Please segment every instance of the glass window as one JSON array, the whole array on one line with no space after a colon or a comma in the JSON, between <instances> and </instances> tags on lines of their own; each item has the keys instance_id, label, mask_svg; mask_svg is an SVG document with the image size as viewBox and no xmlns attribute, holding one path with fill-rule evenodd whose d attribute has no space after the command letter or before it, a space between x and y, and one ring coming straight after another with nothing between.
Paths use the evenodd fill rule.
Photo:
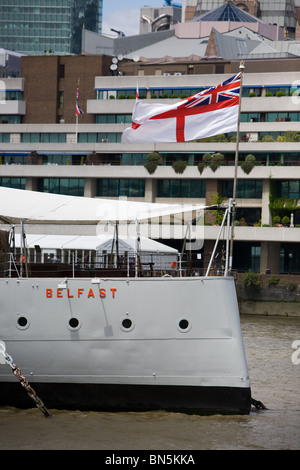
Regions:
<instances>
[{"instance_id":1,"label":"glass window","mask_svg":"<svg viewBox=\"0 0 300 470\"><path fill-rule=\"evenodd\" d=\"M60 91L59 94L59 107L61 110L64 106L64 91Z\"/></svg>"},{"instance_id":2,"label":"glass window","mask_svg":"<svg viewBox=\"0 0 300 470\"><path fill-rule=\"evenodd\" d=\"M10 141L10 134L8 133L0 133L0 143L9 143Z\"/></svg>"},{"instance_id":3,"label":"glass window","mask_svg":"<svg viewBox=\"0 0 300 470\"><path fill-rule=\"evenodd\" d=\"M84 179L80 178L40 178L38 181L38 190L42 192L46 192L50 193L71 195L76 196L84 196Z\"/></svg>"},{"instance_id":4,"label":"glass window","mask_svg":"<svg viewBox=\"0 0 300 470\"><path fill-rule=\"evenodd\" d=\"M288 181L278 181L277 184L277 197L296 199L300 199L300 180L290 180Z\"/></svg>"},{"instance_id":5,"label":"glass window","mask_svg":"<svg viewBox=\"0 0 300 470\"><path fill-rule=\"evenodd\" d=\"M241 113L241 122L260 122L260 113Z\"/></svg>"},{"instance_id":6,"label":"glass window","mask_svg":"<svg viewBox=\"0 0 300 470\"><path fill-rule=\"evenodd\" d=\"M237 182L236 198L262 198L262 180L245 180L239 179ZM233 180L223 180L223 187L222 196L227 197L232 197L233 191Z\"/></svg>"},{"instance_id":7,"label":"glass window","mask_svg":"<svg viewBox=\"0 0 300 470\"><path fill-rule=\"evenodd\" d=\"M157 197L180 198L205 198L206 185L204 180L200 180L198 179L194 180L188 179L162 179L157 182Z\"/></svg>"},{"instance_id":8,"label":"glass window","mask_svg":"<svg viewBox=\"0 0 300 470\"><path fill-rule=\"evenodd\" d=\"M147 161L147 154L141 154L137 153L139 154L122 154L121 157L121 164L124 165L145 165Z\"/></svg>"},{"instance_id":9,"label":"glass window","mask_svg":"<svg viewBox=\"0 0 300 470\"><path fill-rule=\"evenodd\" d=\"M141 179L124 179L106 178L104 179L99 179L97 182L97 196L102 197L117 197L121 196L134 197L144 197L145 193L145 180Z\"/></svg>"},{"instance_id":10,"label":"glass window","mask_svg":"<svg viewBox=\"0 0 300 470\"><path fill-rule=\"evenodd\" d=\"M24 178L4 177L2 178L0 178L0 186L12 188L17 189L25 189L26 183L26 179Z\"/></svg>"},{"instance_id":11,"label":"glass window","mask_svg":"<svg viewBox=\"0 0 300 470\"><path fill-rule=\"evenodd\" d=\"M242 97L244 97L261 96L261 87L257 87L243 86L242 91Z\"/></svg>"}]
</instances>

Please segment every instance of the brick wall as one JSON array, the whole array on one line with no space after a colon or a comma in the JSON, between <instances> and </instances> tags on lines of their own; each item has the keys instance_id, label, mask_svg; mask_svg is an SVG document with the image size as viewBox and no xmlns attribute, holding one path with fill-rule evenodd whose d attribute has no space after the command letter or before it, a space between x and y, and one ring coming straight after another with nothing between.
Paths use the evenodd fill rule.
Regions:
<instances>
[{"instance_id":1,"label":"brick wall","mask_svg":"<svg viewBox=\"0 0 300 470\"><path fill-rule=\"evenodd\" d=\"M65 123L75 123L76 90L79 80L79 103L84 112L79 118L79 122L83 124L94 123L94 116L86 113L86 100L96 98L96 93L94 90L95 76L109 75L109 68L111 64L111 57L107 56L26 56L22 58L21 67L21 75L25 80L24 99L26 102L26 115L23 121L25 123L37 123L41 124L50 123L58 123L62 117ZM63 92L63 107L59 108L59 93Z\"/></svg>"}]
</instances>

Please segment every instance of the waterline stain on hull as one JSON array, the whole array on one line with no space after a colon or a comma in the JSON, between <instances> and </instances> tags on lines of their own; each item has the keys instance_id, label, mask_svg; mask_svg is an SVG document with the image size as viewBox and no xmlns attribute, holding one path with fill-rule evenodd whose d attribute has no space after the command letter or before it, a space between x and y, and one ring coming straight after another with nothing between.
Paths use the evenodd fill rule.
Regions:
<instances>
[{"instance_id":1,"label":"waterline stain on hull","mask_svg":"<svg viewBox=\"0 0 300 470\"><path fill-rule=\"evenodd\" d=\"M181 386L142 385L86 384L70 384L41 383L34 384L33 388L48 408L93 411L149 411L160 410L208 415L213 414L249 414L251 406L251 393L250 388ZM34 403L19 383L0 383L0 406L16 406L20 408L29 408L34 407Z\"/></svg>"}]
</instances>

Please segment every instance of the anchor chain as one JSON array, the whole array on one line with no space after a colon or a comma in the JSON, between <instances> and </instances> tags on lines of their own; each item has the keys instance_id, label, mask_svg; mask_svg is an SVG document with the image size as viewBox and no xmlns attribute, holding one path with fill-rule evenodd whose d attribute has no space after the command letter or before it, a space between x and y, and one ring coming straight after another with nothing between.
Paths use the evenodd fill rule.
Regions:
<instances>
[{"instance_id":1,"label":"anchor chain","mask_svg":"<svg viewBox=\"0 0 300 470\"><path fill-rule=\"evenodd\" d=\"M38 408L42 411L46 418L47 417L51 417L51 415L45 406L43 402L37 395L35 391L29 384L28 380L21 374L21 370L20 369L13 361L12 357L7 353L3 347L1 349L1 343L0 345L0 351L4 356L5 361L12 369L13 374L18 378L21 384L26 390L29 396L35 403Z\"/></svg>"},{"instance_id":2,"label":"anchor chain","mask_svg":"<svg viewBox=\"0 0 300 470\"><path fill-rule=\"evenodd\" d=\"M260 401L256 400L251 397L251 403L255 408L259 410L266 409L267 409L264 404Z\"/></svg>"}]
</instances>

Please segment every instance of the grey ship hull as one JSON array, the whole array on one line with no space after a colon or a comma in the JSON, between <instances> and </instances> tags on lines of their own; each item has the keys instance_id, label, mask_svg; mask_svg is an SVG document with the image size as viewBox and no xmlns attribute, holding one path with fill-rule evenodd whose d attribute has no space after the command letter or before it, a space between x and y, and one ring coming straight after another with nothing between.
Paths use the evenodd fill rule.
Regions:
<instances>
[{"instance_id":1,"label":"grey ship hull","mask_svg":"<svg viewBox=\"0 0 300 470\"><path fill-rule=\"evenodd\" d=\"M0 279L0 340L5 342L7 352L48 408L98 410L168 410L207 414L216 413L249 414L251 404L251 391L240 325L234 282L231 277L191 277L187 278L119 278L101 279L73 278L68 280L48 278ZM35 406L7 364L0 364L0 405L29 407Z\"/></svg>"}]
</instances>

